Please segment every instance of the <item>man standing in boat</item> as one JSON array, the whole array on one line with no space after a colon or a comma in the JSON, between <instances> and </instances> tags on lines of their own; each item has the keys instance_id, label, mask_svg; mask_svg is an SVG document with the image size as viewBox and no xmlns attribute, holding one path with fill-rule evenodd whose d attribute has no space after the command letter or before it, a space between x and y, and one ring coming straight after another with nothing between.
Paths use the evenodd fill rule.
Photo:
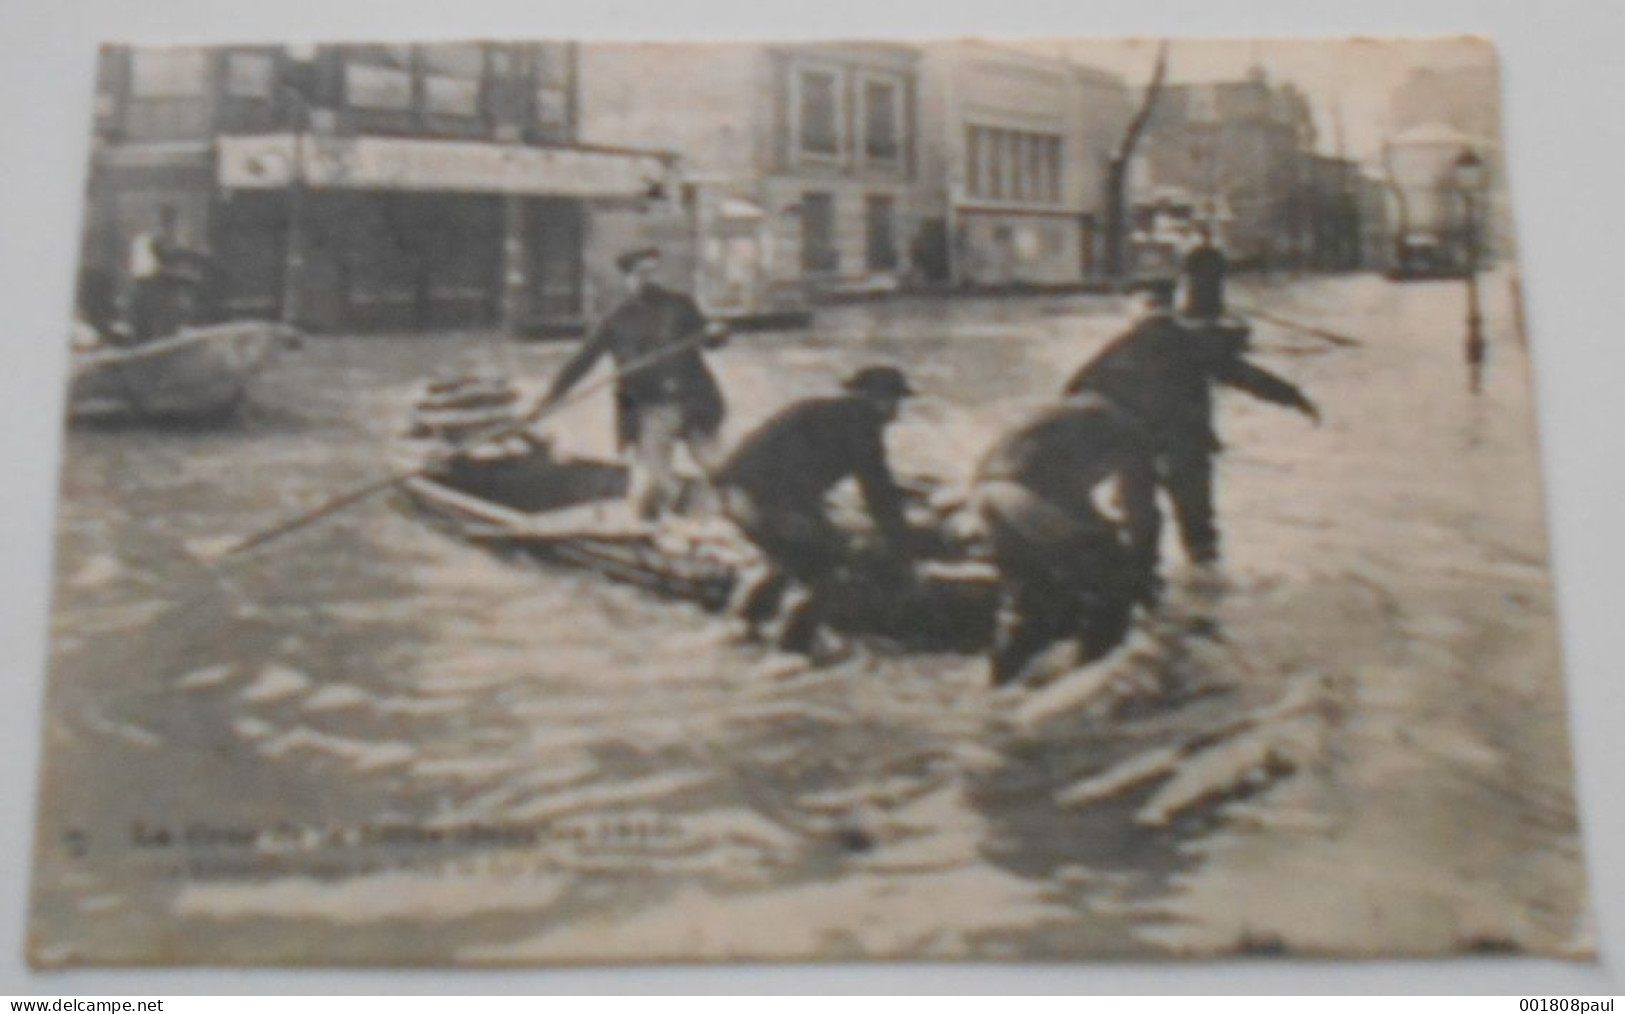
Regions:
<instances>
[{"instance_id":1,"label":"man standing in boat","mask_svg":"<svg viewBox=\"0 0 1625 1014\"><path fill-rule=\"evenodd\" d=\"M170 315L165 313L169 283L166 273L180 249L177 231L177 215L174 207L166 204L157 207L155 228L141 230L131 240L127 266L130 283L128 316L131 336L136 343L142 343L162 334L168 321L160 319Z\"/></svg>"},{"instance_id":2,"label":"man standing in boat","mask_svg":"<svg viewBox=\"0 0 1625 1014\"><path fill-rule=\"evenodd\" d=\"M201 323L213 316L218 287L217 267L207 251L186 247L180 239L175 208L169 204L158 207L156 228L140 232L131 242L128 264L131 285L128 317L130 342L139 344L171 335L186 326Z\"/></svg>"},{"instance_id":3,"label":"man standing in boat","mask_svg":"<svg viewBox=\"0 0 1625 1014\"><path fill-rule=\"evenodd\" d=\"M1077 642L1081 662L1096 661L1125 637L1137 603L1153 604L1158 588L1156 573L1161 520L1156 501L1155 449L1149 437L1133 418L1099 395L1085 393L1050 407L999 439L977 469L973 500L987 532L1000 577L999 609L990 660L992 681L997 686L1019 679L1029 662L1052 644L1069 639Z\"/></svg>"},{"instance_id":4,"label":"man standing in boat","mask_svg":"<svg viewBox=\"0 0 1625 1014\"><path fill-rule=\"evenodd\" d=\"M1213 506L1213 458L1222 448L1214 429L1212 386L1222 383L1260 399L1300 411L1318 424L1319 411L1297 386L1245 359L1248 329L1216 321L1193 327L1173 315L1173 283L1164 279L1152 286L1150 312L1074 374L1063 390L1068 396L1089 391L1100 394L1128 413L1146 430L1155 445L1161 482L1171 498L1187 558L1200 565L1215 562L1219 555L1219 536Z\"/></svg>"},{"instance_id":5,"label":"man standing in boat","mask_svg":"<svg viewBox=\"0 0 1625 1014\"><path fill-rule=\"evenodd\" d=\"M719 459L717 436L725 414L724 399L700 349L719 345L726 338L726 329L709 323L691 298L656 284L662 256L656 248L642 248L622 254L615 262L626 280L628 295L587 338L554 379L542 406L558 403L607 352L622 374L615 389L617 443L631 466L629 497L638 519L653 520L675 503L679 483L672 463L678 444L684 444L700 469L709 472Z\"/></svg>"},{"instance_id":6,"label":"man standing in boat","mask_svg":"<svg viewBox=\"0 0 1625 1014\"><path fill-rule=\"evenodd\" d=\"M824 497L834 485L851 476L860 485L867 507L895 565L906 566L909 558L908 533L900 492L887 460L883 432L897 417L903 400L914 394L901 370L888 366L870 366L844 380L845 395L801 400L780 411L748 436L714 477L725 512L766 557L766 569L750 581L736 600L735 612L753 638L778 613L790 585L799 585L800 597L786 611L777 641L782 650L804 652L811 650L824 615L832 583L847 560L847 540L825 512Z\"/></svg>"}]
</instances>

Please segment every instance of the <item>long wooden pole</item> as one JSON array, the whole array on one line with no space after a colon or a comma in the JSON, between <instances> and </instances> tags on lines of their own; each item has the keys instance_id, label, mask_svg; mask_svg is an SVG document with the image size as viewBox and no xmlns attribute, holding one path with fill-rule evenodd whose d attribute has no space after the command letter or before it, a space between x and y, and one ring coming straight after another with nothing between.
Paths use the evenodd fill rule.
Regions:
<instances>
[{"instance_id":1,"label":"long wooden pole","mask_svg":"<svg viewBox=\"0 0 1625 1014\"><path fill-rule=\"evenodd\" d=\"M1239 304L1232 301L1231 306L1239 313L1265 321L1287 329L1321 339L1342 347L1363 347L1365 343L1359 339L1275 315L1251 306Z\"/></svg>"},{"instance_id":2,"label":"long wooden pole","mask_svg":"<svg viewBox=\"0 0 1625 1014\"><path fill-rule=\"evenodd\" d=\"M463 451L454 451L434 458L424 465L389 475L328 500L314 508L236 541L216 555L214 559L224 559L264 545L361 501L425 474ZM623 365L607 376L580 388L568 397L553 402L541 397L534 407L518 420L491 431L480 438L483 443L513 435L627 377L679 352L699 347L711 338L710 333L702 332L695 337L654 350Z\"/></svg>"}]
</instances>

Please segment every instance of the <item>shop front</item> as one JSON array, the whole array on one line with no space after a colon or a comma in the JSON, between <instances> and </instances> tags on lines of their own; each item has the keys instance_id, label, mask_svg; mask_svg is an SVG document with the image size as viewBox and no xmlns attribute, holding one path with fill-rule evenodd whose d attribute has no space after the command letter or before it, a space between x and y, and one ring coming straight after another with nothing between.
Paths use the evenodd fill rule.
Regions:
<instances>
[{"instance_id":1,"label":"shop front","mask_svg":"<svg viewBox=\"0 0 1625 1014\"><path fill-rule=\"evenodd\" d=\"M229 304L237 314L282 316L312 330L406 330L500 326L519 332L578 324L586 311L584 258L593 214L638 207L670 189L668 159L645 153L414 139L266 135L218 139L217 196L213 245L229 283Z\"/></svg>"},{"instance_id":2,"label":"shop front","mask_svg":"<svg viewBox=\"0 0 1625 1014\"><path fill-rule=\"evenodd\" d=\"M990 287L1060 287L1077 285L1091 270L1090 218L1074 213L1017 212L961 207L958 211L958 260L961 284Z\"/></svg>"}]
</instances>

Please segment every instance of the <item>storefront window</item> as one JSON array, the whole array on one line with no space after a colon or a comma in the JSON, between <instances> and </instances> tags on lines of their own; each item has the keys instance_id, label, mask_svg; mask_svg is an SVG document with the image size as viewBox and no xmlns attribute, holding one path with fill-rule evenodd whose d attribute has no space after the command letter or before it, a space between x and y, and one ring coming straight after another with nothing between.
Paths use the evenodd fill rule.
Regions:
<instances>
[{"instance_id":1,"label":"storefront window","mask_svg":"<svg viewBox=\"0 0 1625 1014\"><path fill-rule=\"evenodd\" d=\"M895 239L895 201L891 195L868 195L865 204L867 263L868 269L875 272L893 270L898 264L898 255Z\"/></svg>"},{"instance_id":2,"label":"storefront window","mask_svg":"<svg viewBox=\"0 0 1625 1014\"><path fill-rule=\"evenodd\" d=\"M839 253L835 243L835 212L833 195L822 192L808 192L803 195L801 204L802 218L802 262L804 270L810 272L830 272L839 268Z\"/></svg>"}]
</instances>

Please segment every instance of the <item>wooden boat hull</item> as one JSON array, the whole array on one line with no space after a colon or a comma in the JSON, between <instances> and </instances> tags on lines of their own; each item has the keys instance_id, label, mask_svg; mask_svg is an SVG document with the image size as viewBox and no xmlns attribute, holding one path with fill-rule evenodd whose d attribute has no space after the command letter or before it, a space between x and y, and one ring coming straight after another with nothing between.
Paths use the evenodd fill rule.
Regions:
<instances>
[{"instance_id":1,"label":"wooden boat hull","mask_svg":"<svg viewBox=\"0 0 1625 1014\"><path fill-rule=\"evenodd\" d=\"M73 353L68 401L69 418L78 421L133 419L149 421L209 421L228 417L240 406L254 377L266 366L277 349L288 342L291 332L280 325L255 321L185 329L175 335L132 348L103 348Z\"/></svg>"},{"instance_id":2,"label":"wooden boat hull","mask_svg":"<svg viewBox=\"0 0 1625 1014\"><path fill-rule=\"evenodd\" d=\"M508 461L461 463L443 474L413 478L402 485L403 500L412 513L452 535L500 553L551 566L583 570L675 600L718 612L726 606L742 576L758 560L754 549L723 519L680 521L656 529L627 523L623 501L627 477L621 465L593 460L555 460L544 453ZM859 539L835 593L829 596L827 620L834 629L922 650L979 651L992 639L997 593L992 567L969 560L936 559L917 564L911 574L896 574L877 554L865 551Z\"/></svg>"}]
</instances>

